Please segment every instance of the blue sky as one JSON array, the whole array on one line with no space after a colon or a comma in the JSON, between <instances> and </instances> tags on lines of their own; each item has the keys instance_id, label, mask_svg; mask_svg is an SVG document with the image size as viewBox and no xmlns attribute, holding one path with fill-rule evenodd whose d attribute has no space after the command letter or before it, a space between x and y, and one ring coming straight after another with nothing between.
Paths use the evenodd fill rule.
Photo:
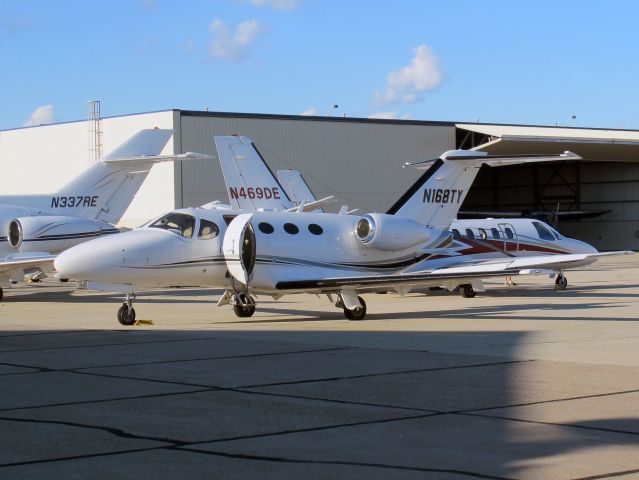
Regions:
<instances>
[{"instance_id":1,"label":"blue sky","mask_svg":"<svg viewBox=\"0 0 639 480\"><path fill-rule=\"evenodd\" d=\"M0 130L29 124L84 119L87 99L101 99L103 116L176 108L220 111L351 116L563 125L639 129L639 34L639 2L537 1L524 2L459 0L455 2L342 0L111 0L106 2L83 0L0 0L0 95L1 103Z\"/></svg>"}]
</instances>

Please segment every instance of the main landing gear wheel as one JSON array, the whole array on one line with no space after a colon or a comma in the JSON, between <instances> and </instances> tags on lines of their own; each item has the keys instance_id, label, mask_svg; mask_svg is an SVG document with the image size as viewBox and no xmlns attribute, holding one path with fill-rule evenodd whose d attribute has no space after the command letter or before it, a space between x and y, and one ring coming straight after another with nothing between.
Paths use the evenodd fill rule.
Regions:
<instances>
[{"instance_id":1,"label":"main landing gear wheel","mask_svg":"<svg viewBox=\"0 0 639 480\"><path fill-rule=\"evenodd\" d=\"M352 310L346 309L348 308L343 307L345 317L349 320L363 320L366 314L367 309L366 304L362 297L358 296L358 300L361 306L356 308Z\"/></svg>"},{"instance_id":2,"label":"main landing gear wheel","mask_svg":"<svg viewBox=\"0 0 639 480\"><path fill-rule=\"evenodd\" d=\"M568 284L567 278L562 274L559 274L556 279L555 282L555 290L559 291L561 290L565 290Z\"/></svg>"},{"instance_id":3,"label":"main landing gear wheel","mask_svg":"<svg viewBox=\"0 0 639 480\"><path fill-rule=\"evenodd\" d=\"M477 295L473 288L471 284L466 284L464 285L460 285L459 289L460 293L463 298L473 298Z\"/></svg>"},{"instance_id":4,"label":"main landing gear wheel","mask_svg":"<svg viewBox=\"0 0 639 480\"><path fill-rule=\"evenodd\" d=\"M123 303L123 305L119 309L117 313L117 317L120 324L130 326L134 324L136 316L135 308L129 306L127 303Z\"/></svg>"},{"instance_id":5,"label":"main landing gear wheel","mask_svg":"<svg viewBox=\"0 0 639 480\"><path fill-rule=\"evenodd\" d=\"M250 317L254 314L255 310L255 305L244 305L246 306L239 305L235 304L237 305L233 305L234 313L235 313L237 317L245 318L246 317Z\"/></svg>"},{"instance_id":6,"label":"main landing gear wheel","mask_svg":"<svg viewBox=\"0 0 639 480\"><path fill-rule=\"evenodd\" d=\"M256 307L255 302L251 296L246 292L239 293L234 293L231 300L231 304L233 305L234 312L236 316L242 318L251 317L255 312Z\"/></svg>"}]
</instances>

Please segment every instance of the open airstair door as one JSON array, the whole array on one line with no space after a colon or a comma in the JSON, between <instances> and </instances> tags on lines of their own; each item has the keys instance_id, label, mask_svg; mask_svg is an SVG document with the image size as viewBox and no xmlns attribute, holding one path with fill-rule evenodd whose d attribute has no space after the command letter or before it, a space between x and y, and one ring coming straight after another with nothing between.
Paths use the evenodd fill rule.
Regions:
<instances>
[{"instance_id":1,"label":"open airstair door","mask_svg":"<svg viewBox=\"0 0 639 480\"><path fill-rule=\"evenodd\" d=\"M248 286L249 281L255 265L256 255L256 242L254 230L251 224L252 214L241 214L234 218L229 225L224 236L222 247L228 270L232 277L244 284Z\"/></svg>"}]
</instances>

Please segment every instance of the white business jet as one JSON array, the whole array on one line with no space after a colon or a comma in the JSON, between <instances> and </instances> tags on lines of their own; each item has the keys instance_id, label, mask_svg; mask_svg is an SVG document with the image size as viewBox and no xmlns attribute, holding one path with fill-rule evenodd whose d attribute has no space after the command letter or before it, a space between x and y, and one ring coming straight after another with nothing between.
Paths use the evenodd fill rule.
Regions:
<instances>
[{"instance_id":1,"label":"white business jet","mask_svg":"<svg viewBox=\"0 0 639 480\"><path fill-rule=\"evenodd\" d=\"M59 190L51 194L0 196L0 301L3 296L3 287L9 287L12 281L19 281L25 278L40 279L52 270L55 254L80 243L97 237L120 232L115 224L119 221L155 163L190 158L211 158L198 154L159 156L174 131L165 129L148 129L139 132Z\"/></svg>"},{"instance_id":2,"label":"white business jet","mask_svg":"<svg viewBox=\"0 0 639 480\"><path fill-rule=\"evenodd\" d=\"M279 170L276 179L258 149L249 137L214 137L230 201L234 208L245 211L276 210L294 210L294 206L304 205L307 212L311 206L337 200L332 196L318 201L299 172L295 170ZM486 257L504 258L546 254L597 253L596 249L587 243L563 236L549 225L536 219L490 219L454 220L450 229L455 240L466 246L460 249L460 254L482 254ZM567 279L562 271L557 271L555 277L555 289L561 290L567 287ZM470 292L462 290L462 294ZM574 267L582 266L575 263Z\"/></svg>"},{"instance_id":3,"label":"white business jet","mask_svg":"<svg viewBox=\"0 0 639 480\"><path fill-rule=\"evenodd\" d=\"M481 288L481 277L545 273L585 261L598 254L537 255L524 258L487 258L485 254L460 255L465 245L453 239L448 229L482 164L494 166L540 161L571 160L581 158L574 154L511 157L489 156L482 152L450 151L431 162L427 170L386 214L349 215L309 213L298 207L293 211L243 211L194 208L174 211L129 232L79 245L61 254L55 261L56 270L63 276L79 279L85 288L125 293L127 298L118 311L118 320L123 324L132 324L136 318L132 303L138 286L201 285L227 289L218 305L232 304L237 315L242 317L251 316L256 309L252 295L263 294L278 298L285 294L306 292L326 294L344 313L347 319L364 319L367 307L359 293L394 290L403 295L416 287L435 286L472 292ZM252 195L245 190L246 199Z\"/></svg>"}]
</instances>

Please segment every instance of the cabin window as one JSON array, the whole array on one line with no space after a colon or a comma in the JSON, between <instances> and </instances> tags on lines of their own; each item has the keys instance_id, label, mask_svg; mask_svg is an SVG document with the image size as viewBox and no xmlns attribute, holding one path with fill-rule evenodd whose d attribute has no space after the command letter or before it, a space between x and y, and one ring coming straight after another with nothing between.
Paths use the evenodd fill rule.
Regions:
<instances>
[{"instance_id":1,"label":"cabin window","mask_svg":"<svg viewBox=\"0 0 639 480\"><path fill-rule=\"evenodd\" d=\"M148 226L150 228L154 228L167 230L177 234L185 238L192 238L195 224L195 218L192 216L176 212L172 212L165 215Z\"/></svg>"},{"instance_id":2,"label":"cabin window","mask_svg":"<svg viewBox=\"0 0 639 480\"><path fill-rule=\"evenodd\" d=\"M309 224L308 227L309 232L315 235L322 235L323 233L323 229L320 225L314 224Z\"/></svg>"},{"instance_id":3,"label":"cabin window","mask_svg":"<svg viewBox=\"0 0 639 480\"><path fill-rule=\"evenodd\" d=\"M491 234L492 232L493 239L500 239L500 233L498 229L493 227L491 229Z\"/></svg>"},{"instance_id":4,"label":"cabin window","mask_svg":"<svg viewBox=\"0 0 639 480\"><path fill-rule=\"evenodd\" d=\"M213 222L201 218L200 222L200 226L197 238L201 240L206 240L214 238L218 236L219 232L219 227Z\"/></svg>"},{"instance_id":5,"label":"cabin window","mask_svg":"<svg viewBox=\"0 0 639 480\"><path fill-rule=\"evenodd\" d=\"M555 238L548 228L543 224L539 222L533 222L533 226L534 226L540 238L544 240L554 241L556 239Z\"/></svg>"},{"instance_id":6,"label":"cabin window","mask_svg":"<svg viewBox=\"0 0 639 480\"><path fill-rule=\"evenodd\" d=\"M474 233L473 233L472 229L468 228L466 230L465 228L466 236L470 239L474 239L475 237Z\"/></svg>"},{"instance_id":7,"label":"cabin window","mask_svg":"<svg viewBox=\"0 0 639 480\"><path fill-rule=\"evenodd\" d=\"M285 223L283 227L286 232L292 235L294 235L299 233L299 228L295 225L291 223Z\"/></svg>"},{"instance_id":8,"label":"cabin window","mask_svg":"<svg viewBox=\"0 0 639 480\"><path fill-rule=\"evenodd\" d=\"M274 227L270 224L266 222L261 222L258 224L258 228L262 233L267 234L272 234L274 231Z\"/></svg>"},{"instance_id":9,"label":"cabin window","mask_svg":"<svg viewBox=\"0 0 639 480\"><path fill-rule=\"evenodd\" d=\"M486 230L482 228L477 229L479 230L480 237L482 240L486 240L488 237Z\"/></svg>"},{"instance_id":10,"label":"cabin window","mask_svg":"<svg viewBox=\"0 0 639 480\"><path fill-rule=\"evenodd\" d=\"M461 234L460 234L459 230L453 228L452 231L452 235L455 240L459 240L461 238Z\"/></svg>"},{"instance_id":11,"label":"cabin window","mask_svg":"<svg viewBox=\"0 0 639 480\"><path fill-rule=\"evenodd\" d=\"M504 230L507 238L511 240L514 238L514 234L512 229L508 227L507 226Z\"/></svg>"}]
</instances>

